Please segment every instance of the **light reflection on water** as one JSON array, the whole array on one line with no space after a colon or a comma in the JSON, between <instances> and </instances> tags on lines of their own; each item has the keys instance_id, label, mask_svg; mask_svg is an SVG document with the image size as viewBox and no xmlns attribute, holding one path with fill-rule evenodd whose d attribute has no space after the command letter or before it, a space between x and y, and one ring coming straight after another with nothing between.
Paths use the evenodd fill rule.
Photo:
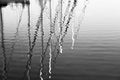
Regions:
<instances>
[{"instance_id":1,"label":"light reflection on water","mask_svg":"<svg viewBox=\"0 0 120 80\"><path fill-rule=\"evenodd\" d=\"M119 37L120 32L116 29L112 30L106 30L100 31L90 30L85 28L81 28L77 27L75 28L72 26L68 32L67 28L69 28L69 25L69 20L71 20L72 16L76 16L75 15L72 10L73 8L73 11L76 4L75 2L70 12L68 12L68 11L70 7L69 3L65 11L62 12L65 12L63 19L63 23L62 21L58 19L61 15L61 11L57 10L56 11L54 19L53 17L53 13L50 13L50 6L48 8L48 3L44 2L44 3L45 4L40 6L43 7L43 13L39 11L41 11L39 4L38 4L33 1L32 2L32 3L23 7L22 5L15 6L14 5L12 9L10 5L9 5L1 10L0 11L1 18L0 22L1 26L0 32L1 30L0 46L1 44L0 55L0 59L2 63L0 63L0 79L3 80L19 80L17 79L24 80L49 80L47 79L54 80L118 80L120 75L120 68L119 70L120 62L119 64L120 56L119 51L120 46ZM59 23L64 25L68 27L64 28L65 32L60 27L61 33L57 32L58 25ZM86 5L84 5L83 10L84 12L79 24L78 25L80 26L84 16L85 12ZM74 33L72 35L73 43L71 44L72 41L70 37L71 37L71 33L72 31ZM75 38L76 38L79 37L79 39L74 42ZM76 22L70 23L75 26ZM50 15L47 14L47 10L49 10ZM52 18L54 23L52 25L51 22ZM44 25L45 25L45 27L41 27L39 26ZM76 29L77 29L75 34L74 32L75 29ZM80 30L79 36L77 35L79 31ZM70 49L72 45L72 50ZM67 2L70 3L70 0ZM42 18L43 20L43 24L42 23ZM59 9L59 5L58 3L58 7ZM66 20L67 18L68 16L68 20ZM50 34L49 32L48 30L50 30ZM41 16L44 15L46 16ZM50 26L48 25L51 24ZM60 36L63 35L62 37ZM59 54L62 53L64 54Z\"/></svg>"}]
</instances>

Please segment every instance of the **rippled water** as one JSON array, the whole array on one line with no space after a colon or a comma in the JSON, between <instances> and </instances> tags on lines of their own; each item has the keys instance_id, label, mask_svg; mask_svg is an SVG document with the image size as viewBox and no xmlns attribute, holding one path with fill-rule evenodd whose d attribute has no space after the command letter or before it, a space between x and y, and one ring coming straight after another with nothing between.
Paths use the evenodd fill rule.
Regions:
<instances>
[{"instance_id":1,"label":"rippled water","mask_svg":"<svg viewBox=\"0 0 120 80\"><path fill-rule=\"evenodd\" d=\"M20 4L11 4L1 9L2 14L2 19L0 23L1 24L0 35L0 80L119 80L120 78L120 30L118 22L120 18L120 15L116 13L113 6L114 13L108 10L107 12L108 7L105 7L103 11L104 15L103 14L101 18L102 10L99 10L101 5L99 0L98 1L91 1L88 6L84 17L85 18L82 24L81 23L80 31L78 37L75 41L74 47L75 48L71 49L73 38L71 38L73 34L70 32L72 32L72 28L71 26L64 40L63 45L63 53L59 54L57 53L57 49L55 49L55 52L52 52L52 60L50 57L50 53L49 53L51 49L47 50L45 56L41 56L42 49L41 36L41 29L39 29L36 25L38 19L40 14L40 7L37 1L33 1L31 0L31 2L30 6L24 6L24 7ZM45 17L44 24L44 50L47 43L48 38L49 40L49 12L48 8L45 8L44 19ZM52 48L53 50L54 48L56 43L54 43ZM72 21L74 22L74 20L80 20L75 17L76 18ZM39 60L44 59L43 63ZM108 12L110 12L111 15L107 15ZM52 42L56 42L56 39L52 38L55 40ZM56 2L55 0L53 4L57 3ZM112 2L111 2L113 4L117 4ZM2 20L3 22L3 27L2 24ZM56 5L52 5L53 7ZM115 14L115 16L112 15ZM96 6L96 11L95 9Z\"/></svg>"}]
</instances>

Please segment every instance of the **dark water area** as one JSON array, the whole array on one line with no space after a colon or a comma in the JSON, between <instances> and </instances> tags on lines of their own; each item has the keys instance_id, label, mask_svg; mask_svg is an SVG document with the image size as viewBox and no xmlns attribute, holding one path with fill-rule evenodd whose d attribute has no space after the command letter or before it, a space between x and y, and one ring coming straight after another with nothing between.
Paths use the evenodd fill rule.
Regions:
<instances>
[{"instance_id":1,"label":"dark water area","mask_svg":"<svg viewBox=\"0 0 120 80\"><path fill-rule=\"evenodd\" d=\"M58 17L62 16L61 14L57 15L53 13L55 13L54 8L57 4L55 4L58 0L53 0L52 4L53 10L49 11L50 5L48 0L44 9L44 13L40 14L42 11L40 6L42 6L38 1L30 0L32 2L28 5L23 5L19 3L17 4L10 4L6 6L0 8L0 80L120 80L120 30L118 22L118 16L120 19L120 15L116 12L117 16L112 17L112 19L108 19L109 15L105 14L108 17L105 17L102 15L104 19L101 19L98 12L94 12L94 7L99 8L98 4L94 1L89 4L85 13L84 9L88 6L81 0L82 9L77 5L75 10L76 14L71 10L75 8L75 2L74 3L74 7L70 8L71 12L63 10L63 13L66 12L65 16L63 17L63 23L58 21L59 19L56 18L56 22L54 22L55 19L54 16ZM67 33L63 39L63 42L61 36L61 27L59 34L59 29L54 30L50 28L50 19L52 19L56 28L65 23L66 26L69 25ZM71 19L71 24L68 24L64 19L68 19L68 22ZM69 0L65 0L63 8L66 5ZM58 34L57 39L51 32ZM76 13L81 13L82 16L78 19L78 14ZM73 25L81 25L80 28L75 26ZM75 16L72 20L71 16ZM109 16L115 14L114 12ZM43 24L41 23L43 17ZM82 20L84 23L80 24ZM78 8L81 12L78 12ZM83 15L85 19L83 21ZM64 27L63 30L67 30ZM58 13L60 13L59 10L58 8ZM113 21L113 19L116 20L117 21ZM69 1L73 1L75 0L71 0ZM39 15L43 15L42 17ZM41 26L43 25L43 29ZM51 14L52 16L48 15ZM70 13L70 15L66 15L69 14ZM57 8L56 11L57 13ZM78 33L79 30L79 35Z\"/></svg>"}]
</instances>

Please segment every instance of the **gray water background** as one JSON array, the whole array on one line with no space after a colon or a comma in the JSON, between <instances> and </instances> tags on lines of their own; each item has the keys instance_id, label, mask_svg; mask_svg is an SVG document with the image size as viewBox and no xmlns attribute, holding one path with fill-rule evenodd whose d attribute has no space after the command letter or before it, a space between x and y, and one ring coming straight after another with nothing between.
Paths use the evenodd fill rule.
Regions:
<instances>
[{"instance_id":1,"label":"gray water background","mask_svg":"<svg viewBox=\"0 0 120 80\"><path fill-rule=\"evenodd\" d=\"M103 18L99 17L99 14L94 14L98 12L91 11L95 8L89 8L93 5L91 0L91 6L90 3L87 9L85 18L81 26L79 36L75 43L74 49L71 49L71 42L72 44L71 35L71 29L69 29L68 33L64 40L63 51L63 53L58 56L56 60L56 63L54 63L54 67L52 67L52 70L51 79L48 78L48 67L47 69L48 64L46 61L45 65L44 76L42 77L46 78L43 80L119 80L120 78L120 27L119 29L120 24L116 23L119 21L120 15L117 18L111 14L110 16L104 14L102 17ZM2 80L2 74L6 73L4 74L7 76L7 80L22 80L25 76L25 80L27 80L28 76L26 74L24 77L25 71L26 69L27 55L29 48L28 32L27 21L27 7L25 6L23 10L22 20L21 21L19 29L19 33L16 38L16 40L14 40L16 33L16 28L18 24L19 20L19 17L22 11L22 7L20 6L12 6L12 8L9 4L7 7L2 8L4 28L3 30L4 34L4 42L3 44L1 37L0 40L0 45L4 45L5 46L0 46L0 74L1 78L0 79ZM30 72L29 77L31 77L31 80L39 80L39 74L40 54L41 52L40 31L39 31L35 47L33 53L31 68ZM39 11L40 9L38 4L34 2L34 3L31 4L31 33L32 39L34 38L34 34L36 22L39 16ZM45 41L47 41L48 37L47 31L46 30ZM5 53L7 57L3 57L3 52ZM4 62L5 58L7 64L4 63L5 61ZM3 68L5 65L7 69ZM46 22L45 25L49 25ZM114 12L112 13L116 13L118 12ZM12 57L12 59L8 59ZM100 10L95 10L98 11ZM98 20L97 18L98 15ZM2 33L1 36L3 35Z\"/></svg>"}]
</instances>

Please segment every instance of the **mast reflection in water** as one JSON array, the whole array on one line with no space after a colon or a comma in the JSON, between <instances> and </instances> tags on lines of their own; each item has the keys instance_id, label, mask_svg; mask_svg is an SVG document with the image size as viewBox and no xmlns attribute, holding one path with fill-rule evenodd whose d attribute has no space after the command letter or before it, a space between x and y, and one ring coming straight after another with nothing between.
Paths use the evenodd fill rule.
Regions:
<instances>
[{"instance_id":1,"label":"mast reflection in water","mask_svg":"<svg viewBox=\"0 0 120 80\"><path fill-rule=\"evenodd\" d=\"M119 79L119 75L120 71L119 67L120 65L119 60L120 62L120 44L119 39L120 29L116 25L110 28L110 26L113 26L114 20L113 22L111 18L111 23L108 24L108 26L101 22L96 23L98 19L102 20L103 14L100 19L100 17L95 15L102 14L100 12L97 14L94 8L98 8L102 5L97 4L97 2L105 0L92 0L93 4L88 7L88 0L37 0L39 1L33 0L16 0L19 2L9 3L9 2L5 5L0 8L0 65L0 80L115 80ZM108 11L103 10L104 15ZM85 10L90 8L90 12ZM83 23L84 17L86 17L85 21ZM95 23L90 23L95 20ZM93 8L91 6L97 6ZM103 25L97 25L101 23ZM116 18L114 15L113 19ZM98 11L101 11L100 8ZM3 1L9 1L5 0ZM103 4L105 3L100 3Z\"/></svg>"}]
</instances>

